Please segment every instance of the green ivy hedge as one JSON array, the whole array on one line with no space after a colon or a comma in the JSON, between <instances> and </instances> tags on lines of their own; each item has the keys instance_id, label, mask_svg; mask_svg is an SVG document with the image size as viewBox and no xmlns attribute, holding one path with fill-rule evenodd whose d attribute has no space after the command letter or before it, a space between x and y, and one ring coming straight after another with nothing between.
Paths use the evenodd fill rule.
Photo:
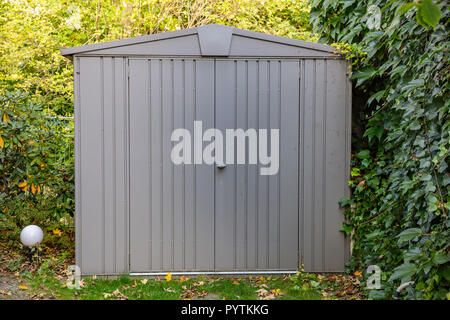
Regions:
<instances>
[{"instance_id":1,"label":"green ivy hedge","mask_svg":"<svg viewBox=\"0 0 450 320\"><path fill-rule=\"evenodd\" d=\"M415 2L378 0L370 1L351 0L315 1L311 5L311 20L314 28L326 43L335 43L353 58L354 108L353 152L351 178L352 198L341 200L341 205L346 207L347 222L343 225L343 231L352 236L354 245L351 267L355 269L363 269L374 263L382 269L382 289L370 291L369 298L389 298L400 283L412 280L414 284L406 294L406 298L433 299L449 299L450 262L450 220L448 215L450 178L448 168L448 150L450 145L448 116L450 103L449 90L449 7L445 1L424 0Z\"/></svg>"}]
</instances>

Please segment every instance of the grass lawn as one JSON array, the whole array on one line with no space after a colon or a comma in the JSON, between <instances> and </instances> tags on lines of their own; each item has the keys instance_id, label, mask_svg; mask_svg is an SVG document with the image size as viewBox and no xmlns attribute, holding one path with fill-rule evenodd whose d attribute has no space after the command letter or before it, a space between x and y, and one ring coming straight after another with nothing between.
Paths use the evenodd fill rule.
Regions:
<instances>
[{"instance_id":1,"label":"grass lawn","mask_svg":"<svg viewBox=\"0 0 450 320\"><path fill-rule=\"evenodd\" d=\"M235 300L246 299L250 300L259 299L281 299L314 300L323 298L319 289L311 287L310 283L299 280L300 276L282 277L273 278L269 277L261 277L249 279L233 279L213 278L204 276L193 279L155 279L131 278L127 276L123 276L118 279L111 280L88 278L82 279L82 287L78 289L70 289L56 277L48 276L43 274L39 276L25 275L27 281L30 295L35 298L98 300L111 300L120 299L141 300L156 299L160 300L171 299L220 299Z\"/></svg>"},{"instance_id":2,"label":"grass lawn","mask_svg":"<svg viewBox=\"0 0 450 320\"><path fill-rule=\"evenodd\" d=\"M209 300L222 299L234 300L273 299L306 300L329 299L358 299L365 298L360 283L361 277L353 275L333 274L324 275L300 272L295 275L261 276L240 279L203 276L193 278L168 276L151 279L139 278L133 278L126 276L114 279L104 279L93 276L82 278L80 289L72 289L67 286L68 278L66 272L68 266L73 264L74 257L72 248L73 238L70 231L59 232L47 231L38 263L30 264L26 256L26 250L17 245L17 241L11 241L13 236L4 234L0 238L0 280L5 280L0 282L0 299L62 299L107 300L128 299L132 300L161 299L205 299Z\"/></svg>"}]
</instances>

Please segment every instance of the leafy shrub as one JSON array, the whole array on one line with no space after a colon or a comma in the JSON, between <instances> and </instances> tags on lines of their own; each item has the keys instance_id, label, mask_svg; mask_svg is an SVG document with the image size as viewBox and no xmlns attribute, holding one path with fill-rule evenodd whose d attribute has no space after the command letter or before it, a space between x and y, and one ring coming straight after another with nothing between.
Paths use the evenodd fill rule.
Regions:
<instances>
[{"instance_id":1,"label":"leafy shrub","mask_svg":"<svg viewBox=\"0 0 450 320\"><path fill-rule=\"evenodd\" d=\"M352 172L352 199L342 199L341 204L347 207L344 231L353 235L354 243L352 266L362 268L376 263L383 271L383 291L371 291L371 297L389 297L397 285L410 279L414 281L412 298L443 299L449 293L450 270L449 194L450 182L447 159L450 144L448 115L450 102L449 91L449 20L450 10L444 1L436 3L426 0L416 2L379 0L375 1L339 0L335 1L313 1L311 7L311 17L313 25L324 41L331 43L345 43L347 48L355 47L365 54L354 63L354 121Z\"/></svg>"},{"instance_id":2,"label":"leafy shrub","mask_svg":"<svg viewBox=\"0 0 450 320\"><path fill-rule=\"evenodd\" d=\"M21 226L22 217L30 223L38 215L27 215L27 212L36 211L45 212L47 219L57 220L68 214L73 215L74 203L73 159L70 153L66 158L61 158L62 153L71 151L70 141L66 141L65 130L72 130L62 124L58 118L52 117L43 112L41 106L32 102L26 94L18 93L8 93L0 98L0 210L3 215L13 217L15 222ZM22 213L19 212L22 206Z\"/></svg>"}]
</instances>

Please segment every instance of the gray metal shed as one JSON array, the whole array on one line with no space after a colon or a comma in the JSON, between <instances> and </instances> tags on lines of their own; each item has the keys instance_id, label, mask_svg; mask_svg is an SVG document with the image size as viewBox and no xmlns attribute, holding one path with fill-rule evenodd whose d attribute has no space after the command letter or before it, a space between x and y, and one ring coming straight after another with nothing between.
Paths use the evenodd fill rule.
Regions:
<instances>
[{"instance_id":1,"label":"gray metal shed","mask_svg":"<svg viewBox=\"0 0 450 320\"><path fill-rule=\"evenodd\" d=\"M351 89L347 62L334 53L333 47L217 25L208 25L195 28L77 47L61 49L62 55L74 58L76 203L76 262L83 274L109 275L127 273L199 272L254 273L296 271L303 262L307 271L342 271L349 256L349 242L339 230L344 218L337 200L349 194L348 183L350 156ZM277 174L264 176L259 174L260 164L235 164L222 169L215 165L201 164L174 164L170 157L172 147L171 134L175 128L193 129L195 120L202 121L205 128L279 129L279 170Z\"/></svg>"}]
</instances>

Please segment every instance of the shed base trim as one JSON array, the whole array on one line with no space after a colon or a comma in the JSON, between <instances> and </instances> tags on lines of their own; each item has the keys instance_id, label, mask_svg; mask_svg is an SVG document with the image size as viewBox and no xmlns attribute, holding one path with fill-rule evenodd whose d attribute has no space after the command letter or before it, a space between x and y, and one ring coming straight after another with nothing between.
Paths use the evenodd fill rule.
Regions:
<instances>
[{"instance_id":1,"label":"shed base trim","mask_svg":"<svg viewBox=\"0 0 450 320\"><path fill-rule=\"evenodd\" d=\"M245 275L280 274L296 274L298 270L263 270L259 271L207 271L203 272L199 271L181 272L170 272L173 276L190 275ZM167 272L144 272L140 273L129 273L130 276L163 276L167 275Z\"/></svg>"}]
</instances>

